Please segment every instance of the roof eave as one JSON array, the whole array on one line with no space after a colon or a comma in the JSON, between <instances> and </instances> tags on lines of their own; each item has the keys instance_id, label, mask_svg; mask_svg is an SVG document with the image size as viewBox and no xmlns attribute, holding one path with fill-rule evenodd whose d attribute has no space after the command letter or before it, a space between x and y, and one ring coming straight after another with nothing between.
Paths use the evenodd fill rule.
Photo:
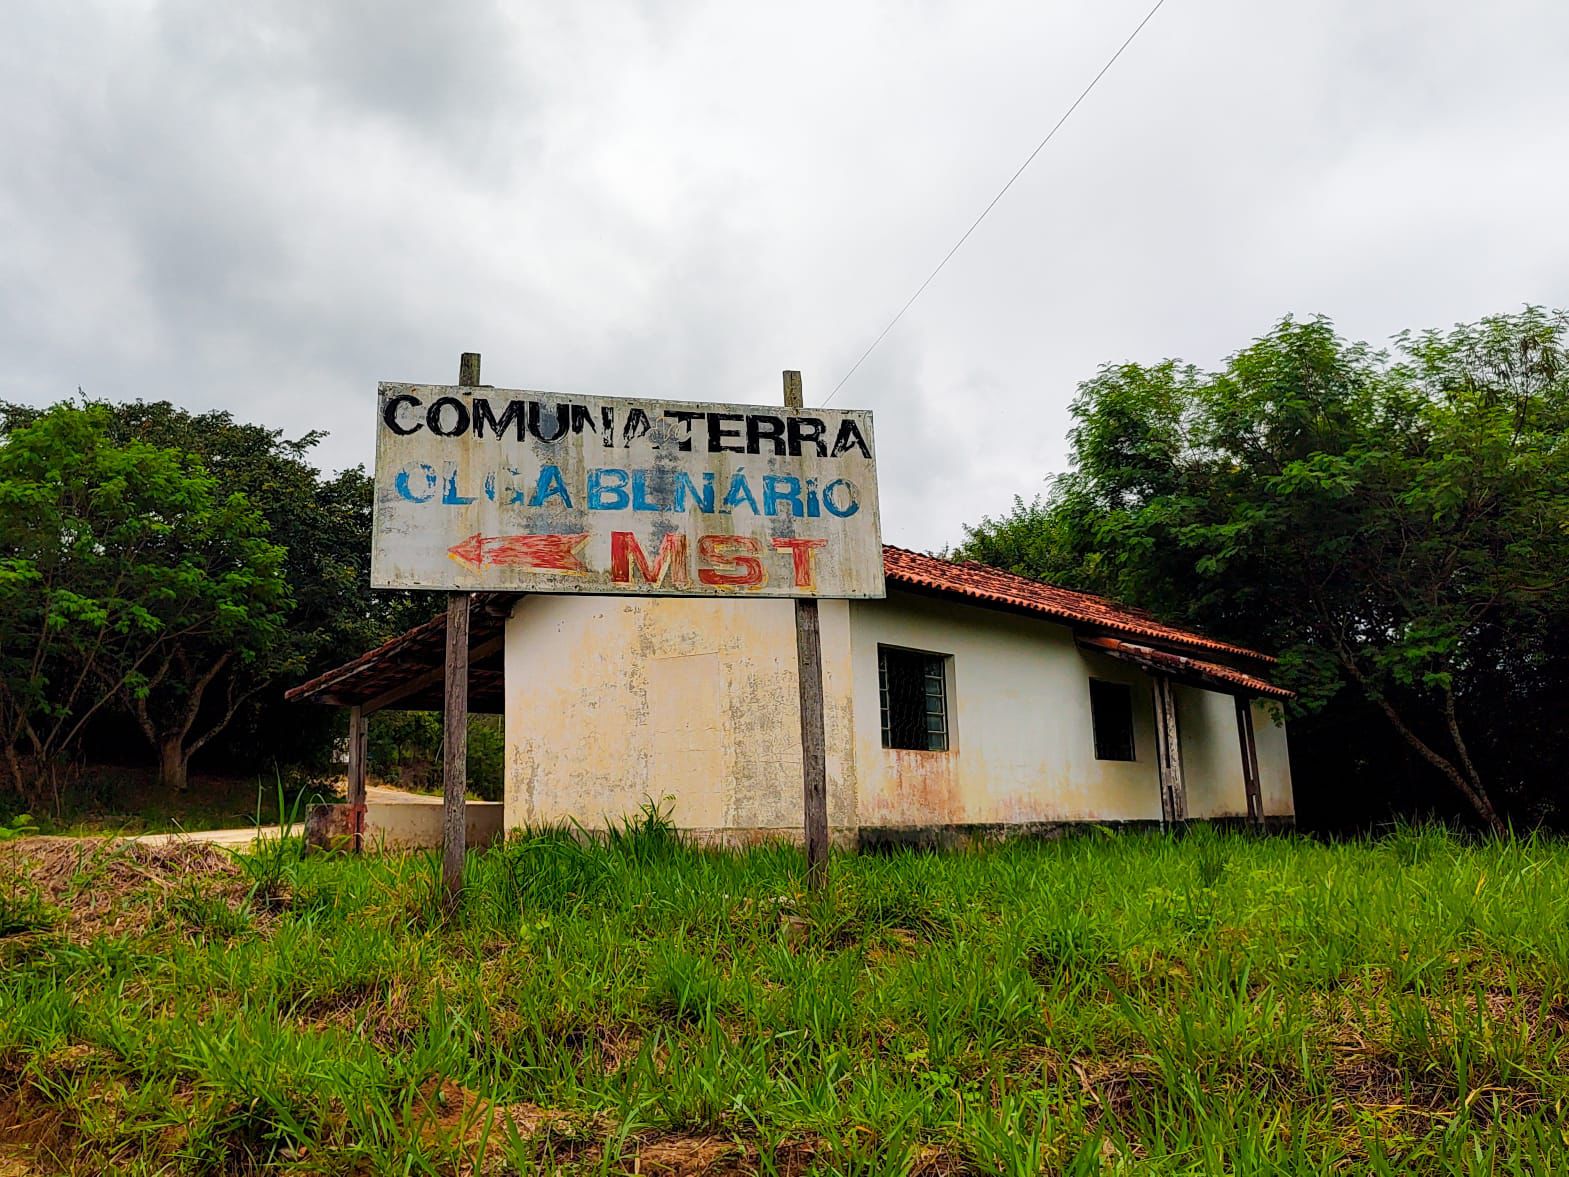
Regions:
<instances>
[{"instance_id":1,"label":"roof eave","mask_svg":"<svg viewBox=\"0 0 1569 1177\"><path fill-rule=\"evenodd\" d=\"M1023 616L1046 617L1071 628L1077 633L1104 633L1133 638L1143 642L1177 646L1214 655L1228 656L1273 665L1278 660L1264 653L1197 635L1189 637L1174 634L1152 635L1133 623L1121 626L1103 619L1088 620L1067 610L1039 603L1023 603L973 589L933 584L889 569L885 574L885 580L903 591L971 604Z\"/></svg>"}]
</instances>

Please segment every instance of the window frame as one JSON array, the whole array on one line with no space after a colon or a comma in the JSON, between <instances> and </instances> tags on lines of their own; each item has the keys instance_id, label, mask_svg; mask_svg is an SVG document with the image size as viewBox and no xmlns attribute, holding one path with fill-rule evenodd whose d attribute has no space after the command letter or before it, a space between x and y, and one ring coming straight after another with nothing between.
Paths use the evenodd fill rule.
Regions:
<instances>
[{"instance_id":1,"label":"window frame","mask_svg":"<svg viewBox=\"0 0 1569 1177\"><path fill-rule=\"evenodd\" d=\"M1123 681L1088 675L1092 736L1092 747L1096 761L1115 763L1136 763L1138 759L1138 747L1133 685ZM1113 690L1126 705L1126 755L1108 755L1111 733L1104 732L1102 712L1107 694Z\"/></svg>"},{"instance_id":2,"label":"window frame","mask_svg":"<svg viewBox=\"0 0 1569 1177\"><path fill-rule=\"evenodd\" d=\"M954 751L955 743L952 717L952 686L951 669L954 655L930 650L884 643L877 643L880 732L881 745L886 750L924 752L940 754ZM893 743L888 675L888 654L909 658L919 658L924 660L921 670L922 686L921 694L927 741L926 746L910 746ZM935 711L931 710L934 694L939 708ZM935 715L939 726L935 730L931 722ZM940 746L932 746L935 740Z\"/></svg>"}]
</instances>

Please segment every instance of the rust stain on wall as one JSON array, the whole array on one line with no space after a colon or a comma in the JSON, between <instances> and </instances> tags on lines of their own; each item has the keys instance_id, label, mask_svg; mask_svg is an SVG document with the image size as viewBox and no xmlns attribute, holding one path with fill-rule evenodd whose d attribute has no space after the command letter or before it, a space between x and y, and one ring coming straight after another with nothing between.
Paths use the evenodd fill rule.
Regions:
<instances>
[{"instance_id":1,"label":"rust stain on wall","mask_svg":"<svg viewBox=\"0 0 1569 1177\"><path fill-rule=\"evenodd\" d=\"M956 771L956 753L898 749L884 749L886 779L893 785L880 796L872 820L891 822L943 823L963 821L965 808Z\"/></svg>"}]
</instances>

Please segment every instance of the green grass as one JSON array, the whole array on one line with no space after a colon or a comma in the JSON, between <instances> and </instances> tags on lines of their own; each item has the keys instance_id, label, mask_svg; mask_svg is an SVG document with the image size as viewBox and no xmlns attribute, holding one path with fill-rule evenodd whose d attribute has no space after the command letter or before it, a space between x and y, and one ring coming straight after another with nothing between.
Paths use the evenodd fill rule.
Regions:
<instances>
[{"instance_id":1,"label":"green grass","mask_svg":"<svg viewBox=\"0 0 1569 1177\"><path fill-rule=\"evenodd\" d=\"M1436 831L1406 830L1380 842L1328 846L1288 837L1101 835L951 854L835 858L830 892L803 896L798 853L776 847L735 854L689 850L652 823L593 846L545 833L469 859L465 902L444 915L431 857L302 857L287 843L242 860L87 857L0 887L0 1138L44 1171L369 1173L725 1171L856 1173L1547 1173L1569 1169L1569 845L1542 839L1469 846Z\"/></svg>"}]
</instances>

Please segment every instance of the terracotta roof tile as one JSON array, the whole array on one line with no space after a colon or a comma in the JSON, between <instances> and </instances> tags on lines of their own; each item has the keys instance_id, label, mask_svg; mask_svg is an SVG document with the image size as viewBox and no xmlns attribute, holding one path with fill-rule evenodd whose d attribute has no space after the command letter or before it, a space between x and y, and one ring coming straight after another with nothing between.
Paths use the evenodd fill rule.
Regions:
<instances>
[{"instance_id":1,"label":"terracotta roof tile","mask_svg":"<svg viewBox=\"0 0 1569 1177\"><path fill-rule=\"evenodd\" d=\"M1202 634L1163 623L1143 611L1090 594L1070 590L972 562L959 563L891 546L884 546L885 579L897 586L919 589L1046 615L1066 622L1090 626L1107 631L1269 663L1276 660L1260 652L1213 639Z\"/></svg>"}]
</instances>

